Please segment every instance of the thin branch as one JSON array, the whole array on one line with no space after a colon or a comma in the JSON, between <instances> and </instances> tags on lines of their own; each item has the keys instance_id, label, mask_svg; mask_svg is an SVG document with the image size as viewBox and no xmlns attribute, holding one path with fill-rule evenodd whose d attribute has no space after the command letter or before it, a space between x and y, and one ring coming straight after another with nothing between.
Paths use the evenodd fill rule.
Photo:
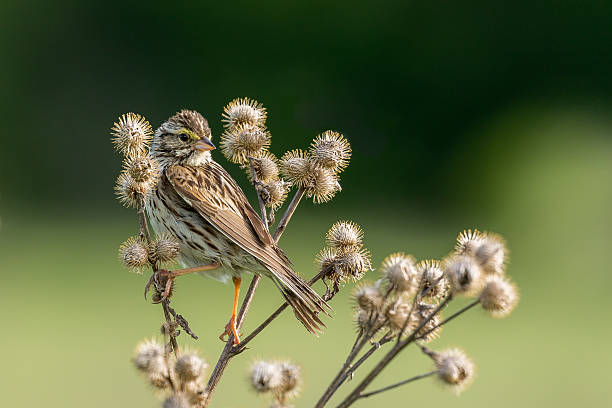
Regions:
<instances>
[{"instance_id":1,"label":"thin branch","mask_svg":"<svg viewBox=\"0 0 612 408\"><path fill-rule=\"evenodd\" d=\"M353 373L376 351L381 348L381 346L391 341L393 337L386 333L381 340L373 344L367 352L358 360L353 364L351 364L354 358L363 347L363 343L359 344L359 349L355 354L351 353L336 376L332 381L321 398L317 403L316 408L325 406L325 405L344 383L348 378L352 377Z\"/></svg>"},{"instance_id":2,"label":"thin branch","mask_svg":"<svg viewBox=\"0 0 612 408\"><path fill-rule=\"evenodd\" d=\"M451 315L447 318L442 321L437 325L436 325L423 334L415 338L415 340L419 340L425 337L432 332L438 328L452 320L480 303L480 299L477 299Z\"/></svg>"},{"instance_id":3,"label":"thin branch","mask_svg":"<svg viewBox=\"0 0 612 408\"><path fill-rule=\"evenodd\" d=\"M359 395L358 398L366 398L388 390L401 386L420 379L426 378L435 374L436 374L436 371L433 371L426 373L412 377L394 384L387 386L377 390Z\"/></svg>"},{"instance_id":4,"label":"thin branch","mask_svg":"<svg viewBox=\"0 0 612 408\"><path fill-rule=\"evenodd\" d=\"M305 189L303 187L299 187L291 202L287 208L283 216L279 222L273 235L273 238L277 243L287 226L296 209L305 193Z\"/></svg>"},{"instance_id":5,"label":"thin branch","mask_svg":"<svg viewBox=\"0 0 612 408\"><path fill-rule=\"evenodd\" d=\"M436 308L436 309L421 322L406 339L394 345L394 346L359 384L338 406L338 408L347 408L360 398L361 394L364 390L403 349L413 342L418 332L443 308L451 301L453 296L451 294L444 299Z\"/></svg>"}]
</instances>

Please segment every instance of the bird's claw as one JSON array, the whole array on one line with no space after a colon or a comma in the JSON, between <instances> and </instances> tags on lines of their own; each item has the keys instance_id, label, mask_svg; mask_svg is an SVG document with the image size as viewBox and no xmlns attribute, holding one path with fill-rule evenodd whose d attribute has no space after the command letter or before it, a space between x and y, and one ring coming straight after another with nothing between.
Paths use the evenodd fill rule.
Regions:
<instances>
[{"instance_id":1,"label":"bird's claw","mask_svg":"<svg viewBox=\"0 0 612 408\"><path fill-rule=\"evenodd\" d=\"M233 335L233 342L234 346L238 345L240 342L240 335L237 331L235 324L235 319L233 316L226 325L224 331L219 337L220 341L226 342L225 337L226 335L229 336Z\"/></svg>"},{"instance_id":2,"label":"bird's claw","mask_svg":"<svg viewBox=\"0 0 612 408\"><path fill-rule=\"evenodd\" d=\"M157 290L158 285L164 285L164 290L157 299L154 295L153 303L156 304L160 303L167 299L170 295L171 290L174 277L171 271L164 269L159 269L152 274L145 286L144 295L146 300L147 293L150 289L151 285L155 284L154 285Z\"/></svg>"}]
</instances>

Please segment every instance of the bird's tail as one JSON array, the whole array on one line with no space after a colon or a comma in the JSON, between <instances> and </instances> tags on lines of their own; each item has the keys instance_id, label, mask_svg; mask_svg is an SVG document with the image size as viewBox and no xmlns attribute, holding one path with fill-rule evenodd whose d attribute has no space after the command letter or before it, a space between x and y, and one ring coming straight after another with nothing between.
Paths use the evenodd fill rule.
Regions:
<instances>
[{"instance_id":1,"label":"bird's tail","mask_svg":"<svg viewBox=\"0 0 612 408\"><path fill-rule=\"evenodd\" d=\"M281 292L283 297L292 308L296 317L306 328L310 332L316 335L322 332L325 325L317 315L321 312L329 316L328 310L331 311L331 307L302 279L293 273L285 275L281 278L277 276L272 277L274 282Z\"/></svg>"}]
</instances>

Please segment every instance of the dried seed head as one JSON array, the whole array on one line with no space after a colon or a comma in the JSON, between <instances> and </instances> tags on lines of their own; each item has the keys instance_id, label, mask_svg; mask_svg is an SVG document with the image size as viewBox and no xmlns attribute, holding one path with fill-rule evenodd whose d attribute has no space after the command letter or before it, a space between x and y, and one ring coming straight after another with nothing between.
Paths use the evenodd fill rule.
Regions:
<instances>
[{"instance_id":1,"label":"dried seed head","mask_svg":"<svg viewBox=\"0 0 612 408\"><path fill-rule=\"evenodd\" d=\"M278 164L278 159L271 153L267 151L263 151L259 157L252 158L251 161L257 178L259 182L267 183L278 179L279 173ZM246 168L248 177L252 181L252 176L250 166Z\"/></svg>"},{"instance_id":2,"label":"dried seed head","mask_svg":"<svg viewBox=\"0 0 612 408\"><path fill-rule=\"evenodd\" d=\"M505 241L501 236L491 233L485 233L480 245L476 249L473 256L481 266L483 271L488 274L504 274L507 252Z\"/></svg>"},{"instance_id":3,"label":"dried seed head","mask_svg":"<svg viewBox=\"0 0 612 408\"><path fill-rule=\"evenodd\" d=\"M138 114L130 113L121 115L118 120L111 129L112 142L118 151L128 157L141 156L145 154L152 138L153 132L150 124L144 117Z\"/></svg>"},{"instance_id":4,"label":"dried seed head","mask_svg":"<svg viewBox=\"0 0 612 408\"><path fill-rule=\"evenodd\" d=\"M144 203L145 198L149 195L158 180L149 179L151 180L144 182L139 182L133 179L130 174L124 171L119 176L116 182L115 193L123 206L128 207L132 207L136 208L139 204Z\"/></svg>"},{"instance_id":5,"label":"dried seed head","mask_svg":"<svg viewBox=\"0 0 612 408\"><path fill-rule=\"evenodd\" d=\"M327 169L337 173L345 169L348 165L351 155L351 148L349 143L343 135L333 131L329 130L317 136L311 144L310 153L316 165Z\"/></svg>"},{"instance_id":6,"label":"dried seed head","mask_svg":"<svg viewBox=\"0 0 612 408\"><path fill-rule=\"evenodd\" d=\"M119 250L119 258L124 265L126 267L136 273L142 273L143 268L149 264L147 247L143 240L136 236L130 238L120 245Z\"/></svg>"},{"instance_id":7,"label":"dried seed head","mask_svg":"<svg viewBox=\"0 0 612 408\"><path fill-rule=\"evenodd\" d=\"M363 232L359 225L356 224L351 221L337 221L330 229L326 235L327 246L328 245L340 251L350 251L362 248Z\"/></svg>"},{"instance_id":8,"label":"dried seed head","mask_svg":"<svg viewBox=\"0 0 612 408\"><path fill-rule=\"evenodd\" d=\"M341 188L338 178L335 173L327 169L321 168L316 168L312 170L309 178L306 182L304 186L306 189L306 195L313 198L313 202L318 204L330 201Z\"/></svg>"},{"instance_id":9,"label":"dried seed head","mask_svg":"<svg viewBox=\"0 0 612 408\"><path fill-rule=\"evenodd\" d=\"M354 297L356 302L361 309L368 312L373 311L377 311L381 308L383 301L383 297L380 292L379 288L374 285L369 284L365 284L357 287L354 293Z\"/></svg>"},{"instance_id":10,"label":"dried seed head","mask_svg":"<svg viewBox=\"0 0 612 408\"><path fill-rule=\"evenodd\" d=\"M159 165L158 165L157 161L149 156L133 156L127 158L124 163L124 169L131 177L131 178L137 182L148 182L153 185L156 185L160 175Z\"/></svg>"},{"instance_id":11,"label":"dried seed head","mask_svg":"<svg viewBox=\"0 0 612 408\"><path fill-rule=\"evenodd\" d=\"M275 180L265 184L261 188L261 195L264 202L266 206L275 210L281 206L286 199L291 187L291 184L281 179L279 180Z\"/></svg>"},{"instance_id":12,"label":"dried seed head","mask_svg":"<svg viewBox=\"0 0 612 408\"><path fill-rule=\"evenodd\" d=\"M300 367L289 362L280 362L275 364L279 366L281 373L282 381L278 388L274 390L277 393L282 395L286 398L291 398L295 397L299 393L300 375Z\"/></svg>"},{"instance_id":13,"label":"dried seed head","mask_svg":"<svg viewBox=\"0 0 612 408\"><path fill-rule=\"evenodd\" d=\"M414 294L418 288L420 276L418 274L414 264L415 260L411 255L406 255L403 253L392 253L384 259L381 267L381 271L384 277L387 281L392 289L397 292L404 292L407 294Z\"/></svg>"},{"instance_id":14,"label":"dried seed head","mask_svg":"<svg viewBox=\"0 0 612 408\"><path fill-rule=\"evenodd\" d=\"M316 258L316 261L321 271L332 273L338 260L338 252L332 248L326 247L320 251Z\"/></svg>"},{"instance_id":15,"label":"dried seed head","mask_svg":"<svg viewBox=\"0 0 612 408\"><path fill-rule=\"evenodd\" d=\"M385 315L387 319L387 325L390 330L396 334L400 332L404 326L404 333L411 331L414 327L414 317L412 314L410 321L406 324L412 305L411 303L403 299L399 299L389 305L385 311Z\"/></svg>"},{"instance_id":16,"label":"dried seed head","mask_svg":"<svg viewBox=\"0 0 612 408\"><path fill-rule=\"evenodd\" d=\"M237 98L230 102L224 109L222 122L226 128L231 129L244 124L262 127L265 123L267 115L266 109L260 103L255 100L247 98Z\"/></svg>"},{"instance_id":17,"label":"dried seed head","mask_svg":"<svg viewBox=\"0 0 612 408\"><path fill-rule=\"evenodd\" d=\"M336 267L340 275L340 281L345 281L350 279L354 281L358 281L364 276L366 272L372 270L369 251L362 249L361 250L342 253L338 255Z\"/></svg>"},{"instance_id":18,"label":"dried seed head","mask_svg":"<svg viewBox=\"0 0 612 408\"><path fill-rule=\"evenodd\" d=\"M285 153L280 160L280 170L283 175L294 184L300 187L306 185L311 176L314 166L310 157L304 151L297 149Z\"/></svg>"},{"instance_id":19,"label":"dried seed head","mask_svg":"<svg viewBox=\"0 0 612 408\"><path fill-rule=\"evenodd\" d=\"M170 262L175 260L179 253L180 249L180 245L178 241L172 236L168 234L161 234L151 243L150 250L150 255L153 260L161 263L165 263Z\"/></svg>"},{"instance_id":20,"label":"dried seed head","mask_svg":"<svg viewBox=\"0 0 612 408\"><path fill-rule=\"evenodd\" d=\"M175 364L175 371L179 379L184 383L190 382L195 380L202 376L207 365L200 357L195 354L184 354L178 358Z\"/></svg>"},{"instance_id":21,"label":"dried seed head","mask_svg":"<svg viewBox=\"0 0 612 408\"><path fill-rule=\"evenodd\" d=\"M443 269L451 282L453 293L469 296L476 296L482 287L482 272L480 267L478 264L472 257L464 255L454 255L444 261L443 265Z\"/></svg>"},{"instance_id":22,"label":"dried seed head","mask_svg":"<svg viewBox=\"0 0 612 408\"><path fill-rule=\"evenodd\" d=\"M283 382L282 371L278 365L271 362L263 361L257 361L252 365L250 372L250 382L255 391L259 393L265 393L279 388Z\"/></svg>"},{"instance_id":23,"label":"dried seed head","mask_svg":"<svg viewBox=\"0 0 612 408\"><path fill-rule=\"evenodd\" d=\"M248 163L248 157L260 157L270 144L270 133L265 129L252 124L244 123L226 130L221 137L221 148L226 158L234 163L241 164Z\"/></svg>"},{"instance_id":24,"label":"dried seed head","mask_svg":"<svg viewBox=\"0 0 612 408\"><path fill-rule=\"evenodd\" d=\"M462 392L466 387L473 380L475 369L471 360L466 356L464 352L458 349L450 349L439 353L435 353L434 360L437 370L438 378L443 382L453 387L454 391L458 394Z\"/></svg>"},{"instance_id":25,"label":"dried seed head","mask_svg":"<svg viewBox=\"0 0 612 408\"><path fill-rule=\"evenodd\" d=\"M450 283L447 276L443 272L440 266L440 262L436 260L425 260L418 263L416 266L417 275L421 277L422 286L421 291L426 293L425 297L431 299L442 299L447 295L450 288Z\"/></svg>"},{"instance_id":26,"label":"dried seed head","mask_svg":"<svg viewBox=\"0 0 612 408\"><path fill-rule=\"evenodd\" d=\"M498 275L490 275L485 278L485 285L483 290L480 295L480 301L482 308L494 317L499 318L505 317L511 313L517 305L519 298L518 292L515 284L508 279Z\"/></svg>"},{"instance_id":27,"label":"dried seed head","mask_svg":"<svg viewBox=\"0 0 612 408\"><path fill-rule=\"evenodd\" d=\"M163 404L163 408L191 408L192 405L188 397L181 393L177 393L172 395L165 400Z\"/></svg>"},{"instance_id":28,"label":"dried seed head","mask_svg":"<svg viewBox=\"0 0 612 408\"><path fill-rule=\"evenodd\" d=\"M441 313L439 312L429 320L417 334L419 336L423 336L421 340L425 343L429 342L439 337L442 327L436 327L440 324ZM413 326L416 328L432 314L436 308L436 306L422 302L419 302L416 306L414 313L414 322Z\"/></svg>"},{"instance_id":29,"label":"dried seed head","mask_svg":"<svg viewBox=\"0 0 612 408\"><path fill-rule=\"evenodd\" d=\"M468 255L473 256L477 248L481 245L483 238L483 234L479 230L475 229L474 230L468 229L460 233L457 238L457 242L455 248L455 253L459 255Z\"/></svg>"},{"instance_id":30,"label":"dried seed head","mask_svg":"<svg viewBox=\"0 0 612 408\"><path fill-rule=\"evenodd\" d=\"M168 369L164 357L164 347L153 339L149 340L146 340L138 344L132 361L138 370L144 373L149 379L152 385L158 388L166 389L169 385L167 380L168 374Z\"/></svg>"}]
</instances>

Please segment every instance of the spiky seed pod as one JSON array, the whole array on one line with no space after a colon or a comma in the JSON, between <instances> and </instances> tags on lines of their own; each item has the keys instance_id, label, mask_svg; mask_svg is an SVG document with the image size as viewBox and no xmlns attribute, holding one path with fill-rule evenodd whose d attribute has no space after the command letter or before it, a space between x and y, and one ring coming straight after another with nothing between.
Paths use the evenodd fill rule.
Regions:
<instances>
[{"instance_id":1,"label":"spiky seed pod","mask_svg":"<svg viewBox=\"0 0 612 408\"><path fill-rule=\"evenodd\" d=\"M363 244L363 231L360 226L350 221L338 221L330 228L326 235L326 239L327 245L336 249L341 252L353 251L361 248Z\"/></svg>"},{"instance_id":2,"label":"spiky seed pod","mask_svg":"<svg viewBox=\"0 0 612 408\"><path fill-rule=\"evenodd\" d=\"M436 327L440 324L441 313L439 312L429 320L416 335L423 336L421 340L425 343L429 342L439 337L442 327ZM434 312L436 306L422 302L418 302L414 311L414 327L417 327Z\"/></svg>"},{"instance_id":3,"label":"spiky seed pod","mask_svg":"<svg viewBox=\"0 0 612 408\"><path fill-rule=\"evenodd\" d=\"M257 361L252 365L250 372L250 382L255 391L259 393L266 393L279 388L283 382L282 371L278 365L271 362L263 361Z\"/></svg>"},{"instance_id":4,"label":"spiky seed pod","mask_svg":"<svg viewBox=\"0 0 612 408\"><path fill-rule=\"evenodd\" d=\"M291 398L295 397L299 393L300 375L300 367L289 362L280 362L276 364L280 367L282 379L281 383L278 388L273 391L276 393L282 395L286 398Z\"/></svg>"},{"instance_id":5,"label":"spiky seed pod","mask_svg":"<svg viewBox=\"0 0 612 408\"><path fill-rule=\"evenodd\" d=\"M175 371L179 379L184 383L188 382L193 381L202 376L207 365L200 357L195 354L184 354L177 359L175 365Z\"/></svg>"},{"instance_id":6,"label":"spiky seed pod","mask_svg":"<svg viewBox=\"0 0 612 408\"><path fill-rule=\"evenodd\" d=\"M480 245L476 249L473 255L474 257L479 263L486 274L504 274L507 252L505 241L502 237L496 234L487 232L484 235Z\"/></svg>"},{"instance_id":7,"label":"spiky seed pod","mask_svg":"<svg viewBox=\"0 0 612 408\"><path fill-rule=\"evenodd\" d=\"M264 202L266 206L275 210L276 209L282 206L282 205L286 199L291 187L291 184L281 179L279 180L275 180L265 184L261 188L261 195Z\"/></svg>"},{"instance_id":8,"label":"spiky seed pod","mask_svg":"<svg viewBox=\"0 0 612 408\"><path fill-rule=\"evenodd\" d=\"M421 291L426 293L425 297L431 299L441 299L445 297L450 289L450 283L448 277L443 272L440 265L440 262L436 260L425 260L418 263L416 266L417 275L421 276Z\"/></svg>"},{"instance_id":9,"label":"spiky seed pod","mask_svg":"<svg viewBox=\"0 0 612 408\"><path fill-rule=\"evenodd\" d=\"M180 245L178 241L172 236L168 234L160 234L151 244L149 250L151 259L157 262L164 263L171 262L175 260L179 254L180 250Z\"/></svg>"},{"instance_id":10,"label":"spiky seed pod","mask_svg":"<svg viewBox=\"0 0 612 408\"><path fill-rule=\"evenodd\" d=\"M409 295L414 294L418 288L420 278L415 267L415 258L400 252L391 254L384 259L381 268L383 276L393 290L399 293L405 293Z\"/></svg>"},{"instance_id":11,"label":"spiky seed pod","mask_svg":"<svg viewBox=\"0 0 612 408\"><path fill-rule=\"evenodd\" d=\"M231 101L224 109L222 121L225 127L229 129L245 124L262 127L264 126L267 116L266 109L258 101L248 98L238 98Z\"/></svg>"},{"instance_id":12,"label":"spiky seed pod","mask_svg":"<svg viewBox=\"0 0 612 408\"><path fill-rule=\"evenodd\" d=\"M153 134L152 127L142 115L131 113L121 115L118 120L111 129L111 139L116 149L121 153L128 157L145 155Z\"/></svg>"},{"instance_id":13,"label":"spiky seed pod","mask_svg":"<svg viewBox=\"0 0 612 408\"><path fill-rule=\"evenodd\" d=\"M137 369L145 374L148 378L153 386L164 389L170 386L167 380L168 374L168 368L164 356L164 347L156 341L152 339L150 340L146 340L138 344L132 361Z\"/></svg>"},{"instance_id":14,"label":"spiky seed pod","mask_svg":"<svg viewBox=\"0 0 612 408\"><path fill-rule=\"evenodd\" d=\"M485 285L483 290L480 295L480 303L483 309L496 318L502 318L507 316L513 311L517 304L519 299L518 291L515 284L508 279L498 275L490 275L485 278Z\"/></svg>"},{"instance_id":15,"label":"spiky seed pod","mask_svg":"<svg viewBox=\"0 0 612 408\"><path fill-rule=\"evenodd\" d=\"M330 201L341 188L338 178L335 173L327 169L321 168L316 168L311 171L310 177L307 181L304 186L306 189L306 195L313 198L313 202L317 204L323 203Z\"/></svg>"},{"instance_id":16,"label":"spiky seed pod","mask_svg":"<svg viewBox=\"0 0 612 408\"><path fill-rule=\"evenodd\" d=\"M280 160L280 170L283 175L295 185L299 187L304 187L311 177L311 174L314 168L314 165L310 156L306 153L299 149L297 149L285 153Z\"/></svg>"},{"instance_id":17,"label":"spiky seed pod","mask_svg":"<svg viewBox=\"0 0 612 408\"><path fill-rule=\"evenodd\" d=\"M475 369L474 365L464 352L458 349L450 349L434 354L434 362L436 366L438 378L444 383L450 385L457 394L461 393L473 380Z\"/></svg>"},{"instance_id":18,"label":"spiky seed pod","mask_svg":"<svg viewBox=\"0 0 612 408\"><path fill-rule=\"evenodd\" d=\"M482 287L482 272L480 267L476 261L472 257L464 255L456 255L448 258L444 261L442 267L451 282L453 292L465 296L476 296Z\"/></svg>"},{"instance_id":19,"label":"spiky seed pod","mask_svg":"<svg viewBox=\"0 0 612 408\"><path fill-rule=\"evenodd\" d=\"M149 264L148 252L146 243L140 238L136 236L130 238L120 245L119 250L119 258L124 266L136 273L142 273L142 269Z\"/></svg>"},{"instance_id":20,"label":"spiky seed pod","mask_svg":"<svg viewBox=\"0 0 612 408\"><path fill-rule=\"evenodd\" d=\"M325 273L325 278L332 280L337 280L338 276L337 266L339 261L340 256L336 250L332 248L326 247L319 252L316 259L320 271Z\"/></svg>"},{"instance_id":21,"label":"spiky seed pod","mask_svg":"<svg viewBox=\"0 0 612 408\"><path fill-rule=\"evenodd\" d=\"M226 158L233 163L242 164L248 163L248 157L260 157L270 144L270 133L265 129L252 124L244 123L226 130L221 137L221 148Z\"/></svg>"},{"instance_id":22,"label":"spiky seed pod","mask_svg":"<svg viewBox=\"0 0 612 408\"><path fill-rule=\"evenodd\" d=\"M404 299L399 299L388 305L385 311L386 322L389 329L396 334L400 332L406 321L413 304ZM404 333L410 332L414 327L414 314L412 313L410 321L405 325Z\"/></svg>"},{"instance_id":23,"label":"spiky seed pod","mask_svg":"<svg viewBox=\"0 0 612 408\"><path fill-rule=\"evenodd\" d=\"M252 158L251 161L258 181L265 183L268 183L272 181L277 180L279 175L278 160L273 154L267 151L263 151L259 157ZM247 174L250 180L253 181L250 166L246 167Z\"/></svg>"},{"instance_id":24,"label":"spiky seed pod","mask_svg":"<svg viewBox=\"0 0 612 408\"><path fill-rule=\"evenodd\" d=\"M341 277L341 281L351 280L356 281L360 280L364 276L366 272L372 270L370 257L371 258L369 251L362 249L361 250L341 253L338 258L337 268L340 272Z\"/></svg>"},{"instance_id":25,"label":"spiky seed pod","mask_svg":"<svg viewBox=\"0 0 612 408\"><path fill-rule=\"evenodd\" d=\"M317 136L313 141L310 148L310 154L315 164L320 167L325 168L336 173L343 171L348 166L351 155L351 147L349 143L343 135L334 131L328 130Z\"/></svg>"},{"instance_id":26,"label":"spiky seed pod","mask_svg":"<svg viewBox=\"0 0 612 408\"><path fill-rule=\"evenodd\" d=\"M159 165L158 165L157 161L149 156L131 156L126 159L124 163L124 169L131 177L135 182L148 182L153 185L156 185L160 175Z\"/></svg>"},{"instance_id":27,"label":"spiky seed pod","mask_svg":"<svg viewBox=\"0 0 612 408\"><path fill-rule=\"evenodd\" d=\"M163 404L163 408L191 408L192 406L189 398L182 393L178 393L170 396L165 400Z\"/></svg>"},{"instance_id":28,"label":"spiky seed pod","mask_svg":"<svg viewBox=\"0 0 612 408\"><path fill-rule=\"evenodd\" d=\"M483 240L483 234L479 230L475 229L473 230L469 229L463 231L458 235L455 250L456 255L468 255L473 256L476 250L481 244Z\"/></svg>"},{"instance_id":29,"label":"spiky seed pod","mask_svg":"<svg viewBox=\"0 0 612 408\"><path fill-rule=\"evenodd\" d=\"M150 193L155 185L156 181L152 179L145 182L139 182L135 180L126 172L122 172L118 177L115 188L115 193L123 206L128 207L132 207L136 208L139 204L143 203L146 198Z\"/></svg>"},{"instance_id":30,"label":"spiky seed pod","mask_svg":"<svg viewBox=\"0 0 612 408\"><path fill-rule=\"evenodd\" d=\"M374 285L369 284L365 284L357 287L354 293L354 298L356 302L360 309L370 312L371 311L376 311L380 310L383 302L383 297L378 287Z\"/></svg>"}]
</instances>

